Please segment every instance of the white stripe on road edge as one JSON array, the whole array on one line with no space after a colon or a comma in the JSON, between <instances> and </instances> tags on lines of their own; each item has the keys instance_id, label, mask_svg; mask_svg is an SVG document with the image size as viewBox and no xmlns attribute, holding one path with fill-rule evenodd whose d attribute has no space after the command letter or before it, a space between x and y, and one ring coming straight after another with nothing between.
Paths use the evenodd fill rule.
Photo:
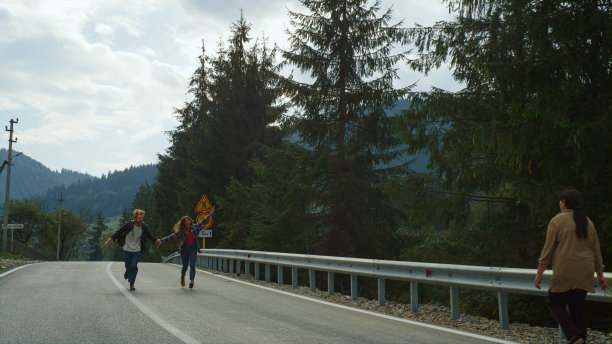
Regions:
<instances>
[{"instance_id":1,"label":"white stripe on road edge","mask_svg":"<svg viewBox=\"0 0 612 344\"><path fill-rule=\"evenodd\" d=\"M127 297L127 299L131 302L152 320L183 342L187 344L199 344L200 342L176 328L164 320L155 313L148 308L141 302L122 285L115 277L110 270L112 263L109 263L107 266L106 271L109 277L123 294Z\"/></svg>"},{"instance_id":2,"label":"white stripe on road edge","mask_svg":"<svg viewBox=\"0 0 612 344\"><path fill-rule=\"evenodd\" d=\"M397 321L414 325L433 329L441 331L489 341L496 343L507 344L518 344L518 343L501 339L471 333L462 331L429 324L406 319L383 314L334 303L309 297L264 286L258 284L240 280L235 278L227 277L217 273L213 273L205 270L197 269L199 271L215 276L243 284L260 288L294 297L343 309L362 313L374 316ZM171 263L174 265L179 266L181 265Z\"/></svg>"},{"instance_id":3,"label":"white stripe on road edge","mask_svg":"<svg viewBox=\"0 0 612 344\"><path fill-rule=\"evenodd\" d=\"M33 263L31 264L23 265L13 269L7 271L1 274L0 273L0 277L3 277L9 274L25 267L33 264Z\"/></svg>"}]
</instances>

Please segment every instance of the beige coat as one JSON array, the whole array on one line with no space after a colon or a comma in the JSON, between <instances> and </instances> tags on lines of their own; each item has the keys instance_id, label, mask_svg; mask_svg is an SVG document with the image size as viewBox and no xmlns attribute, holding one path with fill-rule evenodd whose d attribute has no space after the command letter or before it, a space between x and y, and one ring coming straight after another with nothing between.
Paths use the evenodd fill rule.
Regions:
<instances>
[{"instance_id":1,"label":"beige coat","mask_svg":"<svg viewBox=\"0 0 612 344\"><path fill-rule=\"evenodd\" d=\"M550 292L563 292L573 289L582 289L587 291L594 292L594 271L603 269L603 265L599 242L595 228L591 220L587 218L588 226L587 239L578 239L575 232L575 224L573 218L573 210L568 209L562 211L551 220L548 226L545 245L542 250L539 263L552 267L553 273L548 290Z\"/></svg>"}]
</instances>

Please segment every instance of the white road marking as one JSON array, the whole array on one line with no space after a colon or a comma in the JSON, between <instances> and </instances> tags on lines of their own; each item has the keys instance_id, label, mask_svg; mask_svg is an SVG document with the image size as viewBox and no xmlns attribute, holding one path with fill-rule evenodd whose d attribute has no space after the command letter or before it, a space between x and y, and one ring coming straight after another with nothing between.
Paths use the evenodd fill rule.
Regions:
<instances>
[{"instance_id":1,"label":"white road marking","mask_svg":"<svg viewBox=\"0 0 612 344\"><path fill-rule=\"evenodd\" d=\"M0 277L3 277L11 273L23 268L27 266L32 265L33 264L26 264L28 265L23 265L13 269L7 271L1 274L0 273Z\"/></svg>"},{"instance_id":2,"label":"white road marking","mask_svg":"<svg viewBox=\"0 0 612 344\"><path fill-rule=\"evenodd\" d=\"M141 302L123 285L117 280L110 270L112 263L109 263L107 266L106 271L109 277L114 283L117 287L126 297L130 301L146 315L152 320L166 330L171 333L184 343L189 344L199 344L200 342L183 332L167 322L147 307Z\"/></svg>"},{"instance_id":3,"label":"white road marking","mask_svg":"<svg viewBox=\"0 0 612 344\"><path fill-rule=\"evenodd\" d=\"M361 309L338 304L305 296L268 287L257 284L244 281L203 270L197 269L198 271L222 278L228 280L263 289L306 300L323 304L330 306L371 315L383 318L437 330L460 335L489 341L504 344L518 344L518 343L501 339L471 333L439 326L429 324L401 318ZM177 266L181 266L177 264L169 263Z\"/></svg>"}]
</instances>

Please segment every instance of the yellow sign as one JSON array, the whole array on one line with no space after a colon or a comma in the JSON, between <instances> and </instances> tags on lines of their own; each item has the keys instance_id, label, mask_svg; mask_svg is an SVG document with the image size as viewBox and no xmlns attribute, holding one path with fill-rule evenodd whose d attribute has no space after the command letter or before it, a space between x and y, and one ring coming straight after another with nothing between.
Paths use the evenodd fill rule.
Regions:
<instances>
[{"instance_id":1,"label":"yellow sign","mask_svg":"<svg viewBox=\"0 0 612 344\"><path fill-rule=\"evenodd\" d=\"M209 213L213 208L210 202L207 198L205 194L204 194L201 199L197 205L195 209L195 212L204 212Z\"/></svg>"},{"instance_id":2,"label":"yellow sign","mask_svg":"<svg viewBox=\"0 0 612 344\"><path fill-rule=\"evenodd\" d=\"M206 217L213 209L213 208L210 202L205 194L204 194L199 202L195 208L195 212L199 213L197 217L196 218L196 223L198 223ZM203 227L203 229L207 229L208 228L212 225L213 221L212 216L211 216Z\"/></svg>"},{"instance_id":3,"label":"yellow sign","mask_svg":"<svg viewBox=\"0 0 612 344\"><path fill-rule=\"evenodd\" d=\"M203 212L199 214L198 215L196 219L196 223L198 223L203 219L210 213L208 212ZM211 216L207 221L207 223L201 228L205 229L209 228L212 225L213 221L213 217Z\"/></svg>"}]
</instances>

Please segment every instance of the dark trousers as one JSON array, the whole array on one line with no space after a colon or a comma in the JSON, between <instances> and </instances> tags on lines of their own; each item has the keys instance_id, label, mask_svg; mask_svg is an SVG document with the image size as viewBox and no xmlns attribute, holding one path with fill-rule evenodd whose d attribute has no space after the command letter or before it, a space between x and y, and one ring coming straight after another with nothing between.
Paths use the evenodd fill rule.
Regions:
<instances>
[{"instance_id":1,"label":"dark trousers","mask_svg":"<svg viewBox=\"0 0 612 344\"><path fill-rule=\"evenodd\" d=\"M138 265L139 258L141 254L141 251L136 252L132 252L124 251L125 263L125 268L128 272L129 270L128 281L130 283L134 283L135 281L138 270L137 263Z\"/></svg>"},{"instance_id":2,"label":"dark trousers","mask_svg":"<svg viewBox=\"0 0 612 344\"><path fill-rule=\"evenodd\" d=\"M186 273L188 265L190 269L190 280L194 281L196 272L195 267L198 250L197 244L190 245L186 245L181 255L183 265L181 272L181 277L184 277Z\"/></svg>"},{"instance_id":3,"label":"dark trousers","mask_svg":"<svg viewBox=\"0 0 612 344\"><path fill-rule=\"evenodd\" d=\"M586 291L581 289L573 289L566 292L558 293L548 292L548 306L553 316L561 328L568 340L575 336L580 336L586 340L587 331L585 307L585 303ZM567 309L569 306L569 313Z\"/></svg>"}]
</instances>

